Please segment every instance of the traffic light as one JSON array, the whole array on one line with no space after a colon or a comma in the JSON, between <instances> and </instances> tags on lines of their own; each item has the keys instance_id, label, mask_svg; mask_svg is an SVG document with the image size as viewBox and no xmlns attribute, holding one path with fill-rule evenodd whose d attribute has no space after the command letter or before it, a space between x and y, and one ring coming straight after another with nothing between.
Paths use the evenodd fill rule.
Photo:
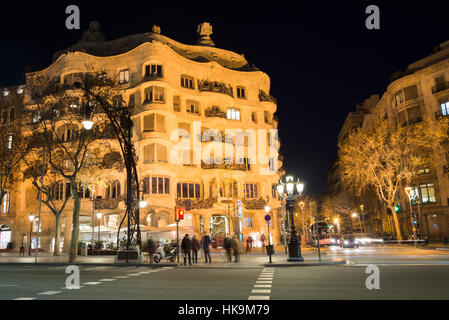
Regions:
<instances>
[{"instance_id":1,"label":"traffic light","mask_svg":"<svg viewBox=\"0 0 449 320\"><path fill-rule=\"evenodd\" d=\"M185 214L184 208L179 208L177 211L177 215L176 219L177 218L176 220L179 220L184 219L184 212Z\"/></svg>"},{"instance_id":2,"label":"traffic light","mask_svg":"<svg viewBox=\"0 0 449 320\"><path fill-rule=\"evenodd\" d=\"M396 213L400 213L402 210L400 202L398 202L398 203L394 208L394 209Z\"/></svg>"}]
</instances>

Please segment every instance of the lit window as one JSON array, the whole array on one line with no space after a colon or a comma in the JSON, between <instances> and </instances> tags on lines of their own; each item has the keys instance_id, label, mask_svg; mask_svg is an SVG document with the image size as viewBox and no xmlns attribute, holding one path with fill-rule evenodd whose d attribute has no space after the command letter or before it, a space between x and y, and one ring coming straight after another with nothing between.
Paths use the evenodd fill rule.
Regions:
<instances>
[{"instance_id":1,"label":"lit window","mask_svg":"<svg viewBox=\"0 0 449 320\"><path fill-rule=\"evenodd\" d=\"M428 203L434 203L436 202L434 186L433 184L422 184L421 183L420 188L422 199L423 204Z\"/></svg>"},{"instance_id":2,"label":"lit window","mask_svg":"<svg viewBox=\"0 0 449 320\"><path fill-rule=\"evenodd\" d=\"M127 69L125 70L121 70L119 73L119 84L121 84L128 83L129 81L129 70Z\"/></svg>"},{"instance_id":3,"label":"lit window","mask_svg":"<svg viewBox=\"0 0 449 320\"><path fill-rule=\"evenodd\" d=\"M13 137L12 135L8 135L7 140L7 149L10 150L12 149L13 141Z\"/></svg>"},{"instance_id":4,"label":"lit window","mask_svg":"<svg viewBox=\"0 0 449 320\"><path fill-rule=\"evenodd\" d=\"M10 196L8 192L7 191L5 195L4 195L1 207L1 212L4 214L9 213L10 205Z\"/></svg>"},{"instance_id":5,"label":"lit window","mask_svg":"<svg viewBox=\"0 0 449 320\"><path fill-rule=\"evenodd\" d=\"M240 120L240 110L238 109L232 108L228 108L227 111L227 119L234 120Z\"/></svg>"},{"instance_id":6,"label":"lit window","mask_svg":"<svg viewBox=\"0 0 449 320\"><path fill-rule=\"evenodd\" d=\"M443 116L448 116L449 114L449 101L445 102L440 104L441 111Z\"/></svg>"}]
</instances>

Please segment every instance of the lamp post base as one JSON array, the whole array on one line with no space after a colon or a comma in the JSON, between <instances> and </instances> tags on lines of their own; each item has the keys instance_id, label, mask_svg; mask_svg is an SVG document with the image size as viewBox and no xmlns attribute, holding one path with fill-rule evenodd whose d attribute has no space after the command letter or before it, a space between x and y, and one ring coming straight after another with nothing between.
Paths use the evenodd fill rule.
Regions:
<instances>
[{"instance_id":1,"label":"lamp post base","mask_svg":"<svg viewBox=\"0 0 449 320\"><path fill-rule=\"evenodd\" d=\"M287 261L292 262L296 262L300 261L300 262L304 261L303 257L301 256L300 243L301 242L298 242L296 235L292 235L292 236L288 245L288 257Z\"/></svg>"}]
</instances>

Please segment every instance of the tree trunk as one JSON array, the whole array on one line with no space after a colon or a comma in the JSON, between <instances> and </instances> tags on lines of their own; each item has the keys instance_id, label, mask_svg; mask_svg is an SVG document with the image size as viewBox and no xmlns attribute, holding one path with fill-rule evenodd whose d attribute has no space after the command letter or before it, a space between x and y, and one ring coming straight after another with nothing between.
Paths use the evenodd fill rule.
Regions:
<instances>
[{"instance_id":1,"label":"tree trunk","mask_svg":"<svg viewBox=\"0 0 449 320\"><path fill-rule=\"evenodd\" d=\"M80 204L81 200L78 194L77 188L75 182L71 182L71 189L74 201L73 213L72 220L72 232L70 245L69 260L70 264L76 260L78 249L79 227L79 220Z\"/></svg>"},{"instance_id":2,"label":"tree trunk","mask_svg":"<svg viewBox=\"0 0 449 320\"><path fill-rule=\"evenodd\" d=\"M402 237L399 222L397 214L394 208L394 206L389 206L389 207L392 212L396 232L397 240L402 240Z\"/></svg>"},{"instance_id":3,"label":"tree trunk","mask_svg":"<svg viewBox=\"0 0 449 320\"><path fill-rule=\"evenodd\" d=\"M55 215L55 238L54 251L53 256L59 256L61 255L60 248L60 223L61 213Z\"/></svg>"}]
</instances>

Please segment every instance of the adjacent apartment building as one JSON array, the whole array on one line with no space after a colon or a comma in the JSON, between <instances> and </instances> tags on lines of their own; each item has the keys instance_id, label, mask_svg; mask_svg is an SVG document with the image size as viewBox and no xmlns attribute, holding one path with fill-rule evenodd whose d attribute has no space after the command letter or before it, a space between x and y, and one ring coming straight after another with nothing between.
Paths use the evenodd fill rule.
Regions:
<instances>
[{"instance_id":1,"label":"adjacent apartment building","mask_svg":"<svg viewBox=\"0 0 449 320\"><path fill-rule=\"evenodd\" d=\"M143 195L149 206L140 211L142 240L151 235L157 239L171 239L175 238L174 208L190 202L190 208L181 224L181 232L199 235L206 231L219 238L239 231L242 239L250 235L255 239L267 233L264 218L266 205L270 206L273 217L272 236L275 243L279 241L281 222L280 204L274 186L278 181L282 165L278 157L276 109L278 104L270 94L270 79L267 74L250 65L243 55L215 47L211 38L212 28L207 22L197 26L198 40L196 45L183 44L160 34L160 27L154 26L152 32L128 36L117 40L105 41L97 23L92 23L79 43L54 55L52 65L35 73L43 76L58 77L63 84L74 84L89 65L117 79L118 103L122 101L134 108L133 139L136 153L139 178L143 181ZM99 185L84 189L80 217L80 240L90 241L95 230L95 239L115 241L119 224L125 211L124 192L126 173L122 170L110 175L108 186L103 187ZM11 241L14 249L29 244L29 233L34 238L37 231L37 220L30 225L28 217L32 212L36 217L38 210L37 191L26 178L15 182L3 200L0 216L1 249ZM176 159L170 154L176 143L170 137L177 128L188 137L191 145L203 149L210 143L219 143L222 149L233 152L211 156L211 161L202 160L193 147ZM31 245L50 252L54 243L54 216L42 205L41 243L31 241ZM70 243L72 206L69 200L61 222L61 247L66 251ZM60 197L71 197L67 182L61 180L58 190ZM214 141L207 135L210 130L219 131L223 138L221 142ZM238 159L237 146L243 147L244 152ZM26 105L26 91L20 90ZM221 163L214 162L216 156L221 156ZM93 215L102 212L100 221ZM5 122L10 120L10 109ZM69 133L61 129L63 136ZM3 99L7 99L6 88ZM243 130L243 138L238 137Z\"/></svg>"},{"instance_id":2,"label":"adjacent apartment building","mask_svg":"<svg viewBox=\"0 0 449 320\"><path fill-rule=\"evenodd\" d=\"M380 95L374 95L367 99L348 115L338 137L338 142L343 143L349 132L357 127L367 131L376 120L387 117L393 126L409 126L422 121L424 116L437 122L440 117L449 117L449 41L438 46L431 55L409 65L404 72L395 73L394 77L384 93ZM449 237L449 162L448 155L435 155L435 160L432 167L420 169L413 181L413 187L417 190L422 201L420 208L423 234L428 235L432 241L442 241ZM368 199L371 203L364 203L371 232L386 232L394 234L391 218L383 205ZM410 209L406 193L402 189L400 197L402 211L398 214L401 224L403 235L413 234L410 219ZM338 165L334 164L329 172L328 181L330 194L337 194L345 189L341 182ZM413 204L413 212L417 215L417 204Z\"/></svg>"}]
</instances>

